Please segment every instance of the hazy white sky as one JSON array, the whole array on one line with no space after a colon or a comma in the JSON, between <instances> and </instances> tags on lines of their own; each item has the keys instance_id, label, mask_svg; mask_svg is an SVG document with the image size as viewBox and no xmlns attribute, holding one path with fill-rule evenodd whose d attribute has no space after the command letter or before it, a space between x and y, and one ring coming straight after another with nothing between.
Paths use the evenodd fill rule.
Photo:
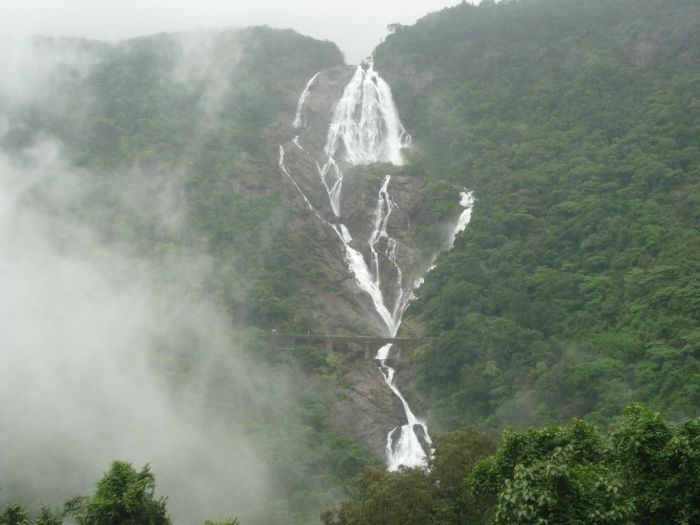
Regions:
<instances>
[{"instance_id":1,"label":"hazy white sky","mask_svg":"<svg viewBox=\"0 0 700 525\"><path fill-rule=\"evenodd\" d=\"M428 13L460 2L461 0L176 0L0 0L0 30L5 34L23 35L33 33L90 37L110 40L163 31L185 30L198 27L244 26L262 24L278 27L291 27L302 33L336 42L340 46L349 62L356 62L368 54L386 33L386 25L395 22L409 24Z\"/></svg>"}]
</instances>

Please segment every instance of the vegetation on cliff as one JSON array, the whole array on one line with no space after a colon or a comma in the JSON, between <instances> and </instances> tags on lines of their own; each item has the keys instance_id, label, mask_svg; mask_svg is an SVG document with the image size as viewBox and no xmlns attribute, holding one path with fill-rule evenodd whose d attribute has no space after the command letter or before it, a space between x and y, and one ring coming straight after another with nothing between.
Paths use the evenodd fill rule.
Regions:
<instances>
[{"instance_id":1,"label":"vegetation on cliff","mask_svg":"<svg viewBox=\"0 0 700 525\"><path fill-rule=\"evenodd\" d=\"M391 83L405 126L415 138L406 175L468 187L478 198L472 221L451 252L441 255L407 314L407 325L435 338L412 357L415 388L435 430L450 431L437 436L430 470L362 469L378 461L357 444L331 430L328 421L330 403L323 392L304 392L309 373L322 374L341 384L344 362L316 348L300 348L296 360L270 350L269 329L308 331L314 328L315 296L303 284L322 275L321 262L288 227L296 213L279 184L276 145L287 139L299 90L314 72L343 63L336 46L268 27L201 35L157 35L113 45L40 41L40 47L75 45L95 59L89 72L58 70L50 98L18 105L2 99L3 151L22 164L47 136L57 139L82 188L66 202L50 186L32 188L22 197L60 217L92 224L103 245L117 245L150 262L177 260L194 248L212 256L187 277L241 326L240 343L264 365L270 383L283 376L295 394L273 390L268 411L233 411L228 404L239 393L225 365L218 369L202 399L227 426L232 418L258 443L275 475L266 506L248 515L262 524L306 524L341 497L356 497L323 515L326 525L366 524L549 523L699 523L700 421L700 392L700 12L694 0L522 0L460 5L425 18L412 27L398 26L376 52L376 66ZM90 525L117 523L170 523L165 500L155 497L152 473L115 462L92 497L74 500L59 512L45 509L32 519L20 506L10 505L0 517L0 525L58 525L68 518ZM195 375L200 342L184 336L175 349L153 344L152 357L175 391ZM455 207L444 200L453 187L437 183L426 188L426 207L415 218L415 238L437 242L433 223L443 221ZM181 222L168 206L148 198L171 193L188 218ZM128 193L148 179L149 191ZM502 431L500 443L484 430Z\"/></svg>"},{"instance_id":2,"label":"vegetation on cliff","mask_svg":"<svg viewBox=\"0 0 700 525\"><path fill-rule=\"evenodd\" d=\"M156 369L175 405L196 390L197 402L206 407L206 418L235 436L246 435L269 470L255 478L268 477L264 506L251 501L248 509L233 509L250 523L304 524L316 520L320 510L353 493L349 481L366 465L378 462L365 448L332 430L327 420L331 400L307 388L307 363L270 349L269 328L308 330L311 299L299 276L312 275L320 263L284 229L295 213L281 185L276 156L278 143L287 139L299 92L314 72L344 63L338 47L291 32L260 27L241 30L211 31L150 36L109 45L79 40L37 38L26 58L45 76L19 96L0 92L0 150L8 166L40 175L22 180L20 200L49 217L51 239L62 253L77 253L81 259L91 259L95 252L123 255L131 267L156 269L147 275L156 288L178 278L177 289L193 302L191 315L197 318L198 298L206 295L236 334L223 344L243 349L249 364L235 362L207 346L210 342L187 326L176 327L177 336L149 334L141 356ZM0 481L0 502L17 501L33 510L44 502L26 477L3 471ZM73 489L82 472L70 472L57 492ZM255 396L235 379L247 365ZM23 523L26 518L10 509L0 523ZM239 443L232 437L219 444L234 451ZM166 522L147 517L119 522L147 523ZM87 239L74 235L76 224L88 230ZM50 514L41 515L36 523L53 523Z\"/></svg>"},{"instance_id":3,"label":"vegetation on cliff","mask_svg":"<svg viewBox=\"0 0 700 525\"><path fill-rule=\"evenodd\" d=\"M376 65L391 81L402 117L415 138L414 161L426 177L448 178L475 191L477 202L472 222L450 253L441 256L407 315L421 319L435 340L415 356L415 376L432 422L446 431L467 422L482 427L501 428L507 424L548 424L579 416L604 424L629 401L644 401L673 418L697 414L700 406L700 287L700 214L700 47L698 29L700 12L695 1L523 0L476 6L464 4L425 17L414 26L398 28L376 51Z\"/></svg>"}]
</instances>

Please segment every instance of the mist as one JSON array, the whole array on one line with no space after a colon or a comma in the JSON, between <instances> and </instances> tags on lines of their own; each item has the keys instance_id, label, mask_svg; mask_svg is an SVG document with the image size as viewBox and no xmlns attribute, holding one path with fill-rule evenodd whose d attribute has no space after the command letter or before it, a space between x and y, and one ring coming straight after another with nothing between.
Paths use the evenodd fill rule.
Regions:
<instances>
[{"instance_id":1,"label":"mist","mask_svg":"<svg viewBox=\"0 0 700 525\"><path fill-rule=\"evenodd\" d=\"M332 5L323 2L274 4L268 1L223 6L212 1L186 3L176 10L164 2L103 2L34 0L0 5L0 210L0 496L0 503L19 502L34 509L43 504L57 506L70 497L89 494L114 459L132 462L138 468L149 462L175 523L201 523L204 519L237 515L250 524L271 504L283 515L285 481L273 461L296 467L294 454L319 445L306 443L307 423L294 414L300 388L283 372L252 352L238 320L218 301L207 280L219 264L235 265L210 253L206 238L193 238L184 186L192 166L181 160L170 165L142 157L116 171L96 170L74 162L94 103L84 83L110 53L128 52L130 45L54 39L62 36L94 38L109 41L157 32L263 24L288 28L339 43L349 61L360 61L381 39L389 22L409 23L430 11L454 3L434 0ZM195 100L196 121L188 132L189 147L194 150L218 130L223 102L230 93L232 75L244 53L235 33L200 29L167 37L176 43L172 65L160 80ZM244 295L246 283L234 277L226 293ZM323 488L335 498L333 481L326 481ZM260 435L274 428L280 433L265 440ZM39 33L49 38L27 39ZM301 468L297 478L310 474Z\"/></svg>"},{"instance_id":2,"label":"mist","mask_svg":"<svg viewBox=\"0 0 700 525\"><path fill-rule=\"evenodd\" d=\"M31 191L37 187L50 185L52 201L62 207L80 191L77 176L63 163L58 145L43 141L19 161L0 155L0 318L0 398L4 399L0 411L0 466L3 500L25 499L29 489L36 502L58 503L64 498L92 492L95 483L113 459L152 464L161 493L169 495L169 508L178 521L191 522L213 515L241 512L265 500L266 466L240 429L227 423L208 405L212 380L228 382L229 411L248 414L253 410L264 410L272 399L258 383L263 380L262 372L239 349L229 321L199 293L193 281L209 264L205 254L193 254L189 259L161 262L157 268L142 260L133 259L113 247L100 245L88 226L60 221L32 205ZM284 388L278 379L266 388ZM174 378L161 373L165 367Z\"/></svg>"},{"instance_id":3,"label":"mist","mask_svg":"<svg viewBox=\"0 0 700 525\"><path fill-rule=\"evenodd\" d=\"M64 83L80 83L101 60L102 48L68 44L43 45L41 40L2 48L0 59L4 72L0 86L0 374L0 502L22 502L35 510L40 504L61 505L67 498L90 494L113 460L131 461L138 468L149 462L156 476L158 494L168 496L168 508L176 523L201 523L205 518L258 516L274 497L274 474L250 427L268 428L276 417L282 426L295 397L285 375L253 356L234 325L241 325L218 304L204 285L215 264L204 239L182 241L189 214L182 186L187 168L137 163L103 178L87 169L74 166L59 139L43 131L16 146L14 136L23 134L24 126L15 116L28 108L64 117L69 111L76 130L81 130L83 115L93 102L85 98L76 112L69 104ZM215 110L226 90L210 32L177 37L178 57L166 82L184 86L205 84L199 107L201 130L215 125ZM104 221L117 232L132 216L139 216L157 243L145 249L137 238L106 236L90 207L95 181L111 192L112 203ZM226 72L236 67L238 52L229 44Z\"/></svg>"},{"instance_id":4,"label":"mist","mask_svg":"<svg viewBox=\"0 0 700 525\"><path fill-rule=\"evenodd\" d=\"M174 3L161 0L102 0L96 3L85 0L28 0L24 2L9 2L0 8L0 28L7 34L36 34L85 37L98 39L115 40L156 32L186 30L202 27L240 27L265 24L275 27L292 28L303 34L337 43L350 63L356 63L369 54L386 34L386 25L393 23L410 24L430 12L459 3L458 0L360 0L352 2L313 0L292 0L282 3L271 0L224 2L217 0L189 1Z\"/></svg>"}]
</instances>

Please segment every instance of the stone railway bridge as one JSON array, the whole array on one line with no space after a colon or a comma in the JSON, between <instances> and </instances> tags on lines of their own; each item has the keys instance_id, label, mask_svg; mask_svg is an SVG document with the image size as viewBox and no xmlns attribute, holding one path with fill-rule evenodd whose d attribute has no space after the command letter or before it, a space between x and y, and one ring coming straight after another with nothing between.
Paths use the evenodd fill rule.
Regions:
<instances>
[{"instance_id":1,"label":"stone railway bridge","mask_svg":"<svg viewBox=\"0 0 700 525\"><path fill-rule=\"evenodd\" d=\"M286 350L293 350L299 344L317 347L324 347L328 352L332 352L339 346L354 345L358 345L363 347L367 356L374 355L373 351L386 344L392 344L397 348L410 350L422 345L432 340L432 338L405 338L370 336L325 335L311 334L302 334L280 333L272 330L272 339L276 348Z\"/></svg>"}]
</instances>

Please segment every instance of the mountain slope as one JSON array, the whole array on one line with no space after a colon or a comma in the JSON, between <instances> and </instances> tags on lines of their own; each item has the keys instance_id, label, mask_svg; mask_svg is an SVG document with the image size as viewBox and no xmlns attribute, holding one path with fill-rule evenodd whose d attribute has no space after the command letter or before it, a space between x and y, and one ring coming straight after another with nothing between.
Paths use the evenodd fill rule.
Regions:
<instances>
[{"instance_id":1,"label":"mountain slope","mask_svg":"<svg viewBox=\"0 0 700 525\"><path fill-rule=\"evenodd\" d=\"M377 349L360 344L336 344L331 354L322 343L282 348L273 332L391 335L414 286L440 249L444 249L460 213L459 186L421 177L400 159L409 139L395 114L390 117L396 132L391 155L383 155L385 121L375 121L374 142L359 163L347 158L348 144L338 140L332 160L326 142L337 105L351 79L364 77L366 69L344 66L337 47L292 32L263 28L153 35L110 45L92 41L38 38L24 56L34 89L19 92L0 83L0 158L22 181L0 179L4 187L21 187L19 201L50 224L45 241L66 257L114 259L148 274L143 291L161 298L155 290L174 288L163 320L128 349L132 360L147 359L176 407L197 398L228 455L248 441L262 461L250 483L232 490L232 503L219 497L233 481L225 473L206 506L213 513L235 504L235 512L248 522L311 522L321 508L352 489L350 481L365 465L380 462L387 449L387 434L405 426L413 462L423 462L427 447L425 427L419 444L402 403L385 381L390 382L388 365L383 376L373 358ZM3 482L6 497L21 499L69 497L47 486L34 492L22 476ZM65 360L81 367L96 350L80 337L77 345L58 338ZM321 164L343 169L343 194L333 203ZM205 499L194 505L182 496L173 511L180 520L199 519ZM370 115L394 110L389 88L385 85ZM78 467L73 478L61 487L71 492L93 475ZM123 352L119 338L107 335L121 326L111 323L96 330ZM217 323L197 316L201 301L216 313ZM52 345L34 345L44 363L52 356ZM166 490L172 485L175 475L171 469L164 474ZM53 454L47 452L47 468L55 474ZM381 80L374 76L363 84L370 90ZM261 503L261 487L267 489L269 505ZM11 357L27 354L15 343ZM403 430L394 434L395 447L401 445ZM217 448L203 445L208 460ZM342 125L355 126L353 111ZM302 108L303 125L292 125ZM68 307L62 311L71 320L77 318ZM308 95L301 105L300 96L308 84ZM362 285L357 272L364 269Z\"/></svg>"},{"instance_id":2,"label":"mountain slope","mask_svg":"<svg viewBox=\"0 0 700 525\"><path fill-rule=\"evenodd\" d=\"M87 491L96 474L113 459L152 461L177 522L202 522L205 518L235 513L248 523L307 523L315 521L321 509L348 492L348 481L367 464L379 462L368 450L335 431L327 421L332 401L342 387L307 388L313 355L290 356L267 343L271 325L308 331L311 296L300 278L323 267L308 255L307 245L288 235L287 225L297 212L283 185L277 162L277 145L290 131L300 90L315 71L344 63L336 45L265 27L242 30L155 35L112 44L80 40L38 38L24 52L16 79L7 74L0 83L0 187L2 211L4 318L2 365L4 404L1 410L3 453L0 498L38 508Z\"/></svg>"},{"instance_id":3,"label":"mountain slope","mask_svg":"<svg viewBox=\"0 0 700 525\"><path fill-rule=\"evenodd\" d=\"M415 162L426 177L447 178L474 190L477 198L473 222L451 252L443 256L420 290L420 299L407 314L438 339L414 357L417 386L434 421L447 430L465 421L487 426L550 422L583 415L604 423L630 400L644 400L676 417L696 414L700 403L698 250L700 189L700 48L697 30L700 11L696 2L523 0L475 7L465 4L427 16L412 27L401 27L376 50L376 65L394 86L400 111L415 137Z\"/></svg>"}]
</instances>

